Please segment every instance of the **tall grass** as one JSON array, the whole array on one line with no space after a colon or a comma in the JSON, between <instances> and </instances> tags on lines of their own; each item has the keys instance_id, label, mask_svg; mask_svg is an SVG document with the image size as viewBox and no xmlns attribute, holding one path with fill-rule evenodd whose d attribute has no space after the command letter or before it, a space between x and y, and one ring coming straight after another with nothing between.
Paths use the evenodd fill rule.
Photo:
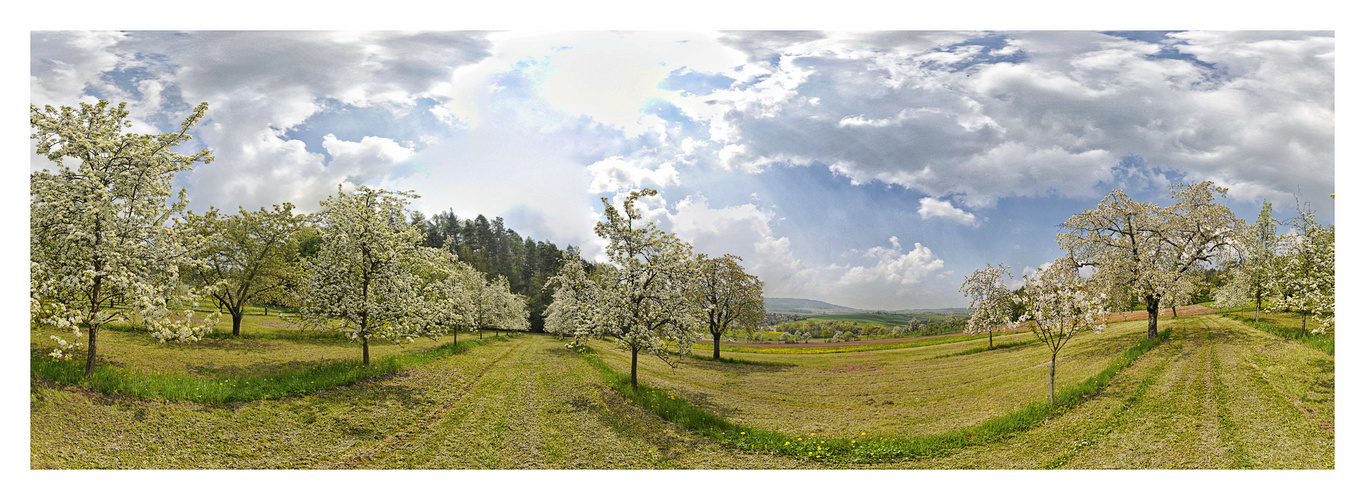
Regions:
<instances>
[{"instance_id":1,"label":"tall grass","mask_svg":"<svg viewBox=\"0 0 1365 500\"><path fill-rule=\"evenodd\" d=\"M1300 329L1292 329L1274 325L1267 321L1256 322L1253 318L1248 318L1232 313L1221 313L1223 317L1234 319L1254 328L1277 336L1299 342L1328 354L1334 355L1334 338L1332 337L1309 334L1302 334Z\"/></svg>"},{"instance_id":2,"label":"tall grass","mask_svg":"<svg viewBox=\"0 0 1365 500\"><path fill-rule=\"evenodd\" d=\"M628 399L666 419L693 431L741 449L778 453L822 461L871 463L939 456L955 449L997 441L1019 432L1025 431L1080 404L1106 386L1122 370L1168 337L1171 330L1165 329L1154 339L1144 339L1111 361L1104 369L1079 384L1061 389L1057 392L1054 406L1041 400L1019 410L973 426L945 433L918 437L879 437L852 439L823 437L815 433L804 435L787 434L784 430L761 430L735 424L690 404L686 400L642 383L636 389L630 386L629 377L611 370L589 347L579 347L590 365L597 369L606 383Z\"/></svg>"},{"instance_id":3,"label":"tall grass","mask_svg":"<svg viewBox=\"0 0 1365 500\"><path fill-rule=\"evenodd\" d=\"M97 367L88 378L83 376L84 364L79 360L64 360L52 358L43 350L32 350L30 365L33 376L63 384L85 388L96 392L170 401L183 401L203 403L227 403L281 398L315 392L405 370L488 343L508 339L508 337L492 337L482 340L462 340L457 343L442 344L430 349L381 358L375 361L368 367L352 361L325 362L303 369L272 374L209 378L183 374L164 374L160 372L134 371L107 366Z\"/></svg>"}]
</instances>

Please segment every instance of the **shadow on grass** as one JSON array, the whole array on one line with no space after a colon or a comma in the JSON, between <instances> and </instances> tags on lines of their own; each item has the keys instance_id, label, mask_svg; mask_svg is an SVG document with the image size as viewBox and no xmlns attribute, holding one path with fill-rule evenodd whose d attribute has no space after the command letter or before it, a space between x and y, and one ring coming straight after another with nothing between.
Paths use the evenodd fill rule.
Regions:
<instances>
[{"instance_id":1,"label":"shadow on grass","mask_svg":"<svg viewBox=\"0 0 1365 500\"><path fill-rule=\"evenodd\" d=\"M98 364L90 377L84 376L84 359L61 360L52 358L39 348L31 350L30 370L33 376L105 394L171 401L183 401L205 403L229 403L281 398L307 394L389 375L491 342L506 341L510 337L495 337L484 340L462 340L455 344L445 343L429 349L380 358L367 367L352 360L293 364L296 369L270 373L249 372L234 376L228 375L200 376L192 374L153 374L128 370L114 364Z\"/></svg>"},{"instance_id":2,"label":"shadow on grass","mask_svg":"<svg viewBox=\"0 0 1365 500\"><path fill-rule=\"evenodd\" d=\"M827 437L797 436L738 425L716 414L702 409L688 401L642 383L637 387L630 386L628 377L612 370L590 348L580 347L588 363L597 369L606 383L627 399L656 414L685 428L712 438L725 445L745 450L786 454L818 461L873 463L941 456L955 449L998 441L1032 428L1081 404L1092 397L1108 384L1123 368L1170 336L1170 329L1163 331L1154 339L1144 339L1111 361L1105 369L1076 385L1057 392L1055 406L1045 401L1033 403L1017 411L991 419L981 424L940 434L914 437L886 437L860 440Z\"/></svg>"}]
</instances>

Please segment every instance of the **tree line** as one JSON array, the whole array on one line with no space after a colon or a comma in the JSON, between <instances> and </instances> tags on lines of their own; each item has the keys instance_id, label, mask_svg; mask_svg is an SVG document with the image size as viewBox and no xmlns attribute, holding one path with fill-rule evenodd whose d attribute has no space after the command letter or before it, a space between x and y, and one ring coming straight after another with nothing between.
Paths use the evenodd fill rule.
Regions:
<instances>
[{"instance_id":1,"label":"tree line","mask_svg":"<svg viewBox=\"0 0 1365 500\"><path fill-rule=\"evenodd\" d=\"M361 345L363 363L369 365L371 341L399 342L463 331L544 329L577 337L610 336L632 351L632 378L640 350L663 355L668 342L685 351L705 330L712 334L718 359L720 335L731 327L757 328L763 322L762 282L746 272L735 255L710 258L650 224L636 228L640 215L632 203L654 191L633 192L621 212L607 202L606 221L598 223L595 233L608 241L609 263L588 263L573 249L522 237L497 218L460 219L450 210L428 218L409 207L418 194L358 186L338 189L311 215L296 214L291 203L229 214L212 207L202 215L189 212L184 188L171 200L174 175L213 161L207 148L189 156L173 152L207 110L207 102L197 107L175 134L131 134L126 105L101 102L77 107L31 106L31 125L38 152L58 167L31 173L30 321L69 330L71 337L51 336L58 343L51 355L64 358L86 343L86 377L93 372L100 329L115 321L139 320L160 341L194 342L212 330L224 311L232 318L233 334L239 336L246 306L260 304L294 310L290 320L309 328L336 328ZM192 307L204 298L217 304L220 311L199 315Z\"/></svg>"},{"instance_id":2,"label":"tree line","mask_svg":"<svg viewBox=\"0 0 1365 500\"><path fill-rule=\"evenodd\" d=\"M1217 307L1234 307L1255 304L1258 314L1264 303L1303 314L1303 333L1307 333L1307 317L1312 314L1322 326L1313 333L1322 332L1334 322L1334 226L1321 227L1310 207L1301 204L1288 232L1279 235L1269 202L1264 202L1255 226L1249 226L1219 201L1228 191L1209 182L1171 185L1171 205L1138 202L1120 190L1113 190L1096 208L1068 218L1056 239L1064 256L1023 277L1025 285L1012 292L1005 283L1011 276L1006 265L989 265L966 277L960 290L971 300L967 330L992 333L988 348L993 347L993 331L1026 324L1051 351L1052 361L1049 373L1049 401L1052 397L1057 354L1075 334L1088 330L1100 333L1110 311L1126 311L1136 304L1148 312L1147 339L1156 339L1160 310L1207 299L1211 290Z\"/></svg>"},{"instance_id":3,"label":"tree line","mask_svg":"<svg viewBox=\"0 0 1365 500\"><path fill-rule=\"evenodd\" d=\"M575 255L579 252L571 245L562 250L553 243L520 236L515 230L506 227L501 216L490 220L481 214L473 218L460 219L451 209L424 219L420 212L412 213L412 222L422 230L422 246L434 248L446 248L475 269L489 276L505 278L512 293L526 297L531 330L544 331L544 311L552 300L551 292L544 285L562 268L565 251Z\"/></svg>"},{"instance_id":4,"label":"tree line","mask_svg":"<svg viewBox=\"0 0 1365 500\"><path fill-rule=\"evenodd\" d=\"M780 323L774 326L774 330L789 334L784 340L793 341L812 338L826 338L836 341L856 340L865 337L910 336L933 335L961 331L966 325L966 320L958 317L941 319L910 318L905 325L890 327L879 325L846 321L819 319L802 319Z\"/></svg>"},{"instance_id":5,"label":"tree line","mask_svg":"<svg viewBox=\"0 0 1365 500\"><path fill-rule=\"evenodd\" d=\"M509 269L511 274L486 273L458 257L460 249L451 237L432 247L424 219L408 207L417 194L360 187L339 191L320 203L321 211L310 215L295 214L290 203L226 214L213 207L202 215L187 211L186 189L172 195L173 176L214 160L207 148L186 156L173 150L193 138L186 132L204 116L208 103L198 105L175 134L142 134L125 131L132 126L125 103L113 107L103 99L96 104L81 103L79 107L31 106L31 125L37 153L51 160L58 170L43 169L30 175L30 321L69 330L72 339L54 335L57 346L50 355L63 358L86 343L86 377L94 371L100 329L113 322L137 320L159 341L197 341L219 322L221 311L198 316L192 306L208 298L232 316L233 334L240 335L242 314L249 304L283 305L296 310L295 322L319 328L335 327L362 345L362 361L368 365L371 340L400 342L461 331L529 329L527 300L513 291L513 282L526 287L521 271L534 282L554 260L518 266L509 258L488 255L501 252L493 236L535 248L535 256L545 261L541 243L524 241L496 226L486 233L476 230L470 259L490 269ZM525 253L507 248L508 256Z\"/></svg>"}]
</instances>

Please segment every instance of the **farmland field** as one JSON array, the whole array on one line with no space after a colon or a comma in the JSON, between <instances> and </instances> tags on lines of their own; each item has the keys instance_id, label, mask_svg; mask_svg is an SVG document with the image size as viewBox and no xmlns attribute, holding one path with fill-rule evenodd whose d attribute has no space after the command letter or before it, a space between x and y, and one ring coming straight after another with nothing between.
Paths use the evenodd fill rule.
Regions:
<instances>
[{"instance_id":1,"label":"farmland field","mask_svg":"<svg viewBox=\"0 0 1365 500\"><path fill-rule=\"evenodd\" d=\"M631 401L607 384L584 356L567 349L556 336L523 334L488 343L393 374L299 396L233 403L173 402L99 393L34 378L30 389L30 463L33 468L716 468L1334 468L1334 357L1226 318L1205 315L1162 322L1170 337L1139 358L1085 402L1026 430L987 444L957 448L929 457L868 464L811 460L791 455L748 451L691 431ZM687 358L675 369L642 355L640 381L736 424L751 428L841 439L926 436L977 425L1046 398L1047 351L1035 343L969 354L983 339L908 348L814 354L723 353L732 363ZM211 339L195 344L157 344L136 333L108 332L101 358L119 369L208 376L242 370L274 370L325 359L356 359L359 347L341 339ZM1113 324L1104 333L1079 335L1058 356L1058 384L1074 384L1094 374L1143 337L1144 321ZM593 346L610 369L628 373L628 355L605 342ZM375 344L379 356L433 348L436 340L404 346ZM1028 334L997 335L996 344L1028 340ZM34 332L32 344L38 347L47 334Z\"/></svg>"}]
</instances>

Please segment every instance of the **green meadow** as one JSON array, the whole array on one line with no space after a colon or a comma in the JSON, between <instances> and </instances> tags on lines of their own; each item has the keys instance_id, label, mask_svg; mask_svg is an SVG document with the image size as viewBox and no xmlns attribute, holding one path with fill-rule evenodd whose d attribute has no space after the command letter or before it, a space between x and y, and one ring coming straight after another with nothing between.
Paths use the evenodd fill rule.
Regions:
<instances>
[{"instance_id":1,"label":"green meadow","mask_svg":"<svg viewBox=\"0 0 1365 500\"><path fill-rule=\"evenodd\" d=\"M36 468L404 468L412 469L545 468L721 468L1176 468L1334 468L1334 356L1307 344L1261 331L1231 318L1211 314L1163 321L1161 341L1144 343L1145 320L1111 324L1102 334L1079 334L1058 356L1058 405L1047 406L1048 351L1027 333L996 335L994 350L979 336L948 337L926 344L724 347L721 363L704 356L685 357L674 367L642 355L638 390L624 382L630 356L606 341L575 351L554 335L492 333L404 343L371 345L374 367L359 367L359 346L334 333L294 331L263 315L242 339L217 335L192 344L159 343L140 332L104 332L98 377L79 379L83 357L54 361L44 355L51 329L31 332L31 467Z\"/></svg>"}]
</instances>

